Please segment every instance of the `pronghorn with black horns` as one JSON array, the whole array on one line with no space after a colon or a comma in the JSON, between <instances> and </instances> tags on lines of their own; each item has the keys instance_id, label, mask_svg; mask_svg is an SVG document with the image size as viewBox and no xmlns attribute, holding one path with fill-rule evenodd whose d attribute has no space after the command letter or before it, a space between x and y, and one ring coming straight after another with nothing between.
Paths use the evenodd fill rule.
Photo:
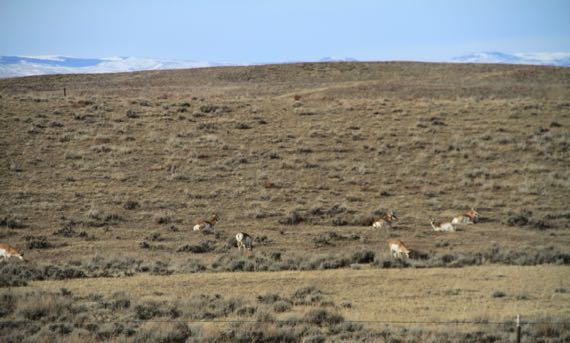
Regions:
<instances>
[{"instance_id":1,"label":"pronghorn with black horns","mask_svg":"<svg viewBox=\"0 0 570 343\"><path fill-rule=\"evenodd\" d=\"M398 220L399 220L394 211L390 211L389 213L383 216L376 219L374 219L374 221L372 225L374 228L392 228Z\"/></svg>"},{"instance_id":2,"label":"pronghorn with black horns","mask_svg":"<svg viewBox=\"0 0 570 343\"><path fill-rule=\"evenodd\" d=\"M197 222L193 228L194 231L210 230L213 229L218 220L218 218L216 214L212 214L211 218L208 220L201 219Z\"/></svg>"},{"instance_id":3,"label":"pronghorn with black horns","mask_svg":"<svg viewBox=\"0 0 570 343\"><path fill-rule=\"evenodd\" d=\"M455 216L452 220L452 224L474 224L478 222L480 218L480 217L479 213L472 208L468 212L462 215Z\"/></svg>"}]
</instances>

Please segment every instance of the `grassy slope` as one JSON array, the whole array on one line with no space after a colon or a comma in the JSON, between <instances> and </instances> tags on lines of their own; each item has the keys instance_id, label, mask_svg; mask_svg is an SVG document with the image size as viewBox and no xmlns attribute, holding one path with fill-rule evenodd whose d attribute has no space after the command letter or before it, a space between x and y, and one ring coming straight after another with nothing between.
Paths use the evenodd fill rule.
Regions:
<instances>
[{"instance_id":1,"label":"grassy slope","mask_svg":"<svg viewBox=\"0 0 570 343\"><path fill-rule=\"evenodd\" d=\"M541 318L551 316L561 318L570 317L570 311L566 305L570 299L570 293L556 293L556 289L565 284L570 276L567 267L551 266L528 267L500 266L494 267L484 266L454 269L350 270L334 270L314 272L202 273L165 276L160 277L141 275L128 278L78 280L35 282L29 287L20 288L23 293L38 288L51 292L58 292L63 285L77 296L86 296L93 293L109 296L121 289L137 299L187 299L200 294L222 294L227 298L236 297L255 302L256 296L268 293L287 294L306 285L314 286L323 291L336 305L349 301L353 308L341 310L346 320L383 321L462 321L485 320L496 321L511 320L521 313L527 318ZM505 292L505 297L492 297L495 291Z\"/></svg>"},{"instance_id":2,"label":"grassy slope","mask_svg":"<svg viewBox=\"0 0 570 343\"><path fill-rule=\"evenodd\" d=\"M29 260L56 264L96 256L135 256L146 261L200 259L208 262L228 252L203 254L175 253L179 246L207 239L215 240L218 248L239 229L268 239L269 243L257 245L256 251L310 255L341 251L350 252L366 248L386 255L385 241L389 236L401 239L414 249L440 252L483 252L494 243L517 250L551 247L567 251L570 244L567 203L570 198L569 138L570 114L570 69L550 67L403 63L339 63L227 68L106 75L85 75L34 77L0 81L0 217L15 218L28 227L17 229L1 228L2 240L24 249ZM345 289L365 279L349 298L355 305L348 318L377 318L387 297L377 297L372 285L379 284L383 293L416 307L423 317L430 317L450 300L464 305L477 298L490 306L471 309L467 317L511 315L509 308L535 314L569 315L554 298L548 298L553 287L567 287L568 268L562 267L529 268L486 266L464 270L342 271L293 273L179 275L167 278L144 275L120 280L103 279L69 282L79 290L114 288L124 281L134 293L146 285L183 285L197 281L226 287L218 278L264 280L255 289L272 288L293 274L300 283L319 283L337 299L346 300ZM332 227L332 218L360 218L377 209L395 209L401 218L399 228L388 233L361 226ZM485 219L482 223L451 234L436 234L430 229L427 217L448 218L475 205ZM294 209L302 213L317 207L325 211L338 205L347 211L336 217L306 217L307 221L291 227L278 223ZM223 218L216 228L224 233L219 240L190 231L195 219L216 212ZM549 230L504 225L506 218L523 208L531 209L534 220L547 222ZM460 288L459 296L429 296L425 306L422 300L427 294L417 284L419 274L433 287ZM332 229L343 235L358 234L361 238L316 247L312 239ZM26 250L26 236L45 235L54 248ZM64 225L86 232L91 239L51 235ZM384 272L396 279L398 289L413 286L411 299L401 294L392 294ZM204 105L228 106L232 112L206 113ZM34 282L33 288L58 288L67 282ZM490 290L504 288L508 298L490 299ZM512 296L520 291L531 294L530 301L517 302ZM450 317L461 316L461 306L452 305ZM130 199L140 204L131 211L122 206ZM140 241L147 241L157 249L139 249ZM394 318L406 318L405 308L394 312ZM165 240L152 242L148 237L157 232ZM158 217L170 217L168 225L156 222ZM449 277L459 286L440 284ZM70 96L63 98L60 90L65 86ZM138 113L138 118L126 117L129 110Z\"/></svg>"}]
</instances>

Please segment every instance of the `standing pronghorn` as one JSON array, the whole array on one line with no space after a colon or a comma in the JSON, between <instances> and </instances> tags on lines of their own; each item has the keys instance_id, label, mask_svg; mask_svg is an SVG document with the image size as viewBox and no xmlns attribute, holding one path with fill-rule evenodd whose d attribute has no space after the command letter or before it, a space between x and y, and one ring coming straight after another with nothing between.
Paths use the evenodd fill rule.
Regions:
<instances>
[{"instance_id":1,"label":"standing pronghorn","mask_svg":"<svg viewBox=\"0 0 570 343\"><path fill-rule=\"evenodd\" d=\"M478 212L476 212L472 207L471 210L466 213L462 215L456 216L452 219L452 224L473 224L478 222L480 218L480 216Z\"/></svg>"},{"instance_id":2,"label":"standing pronghorn","mask_svg":"<svg viewBox=\"0 0 570 343\"><path fill-rule=\"evenodd\" d=\"M382 228L386 227L387 228L391 228L395 223L398 219L394 211L391 211L391 212L379 218L375 219L372 225L375 228Z\"/></svg>"},{"instance_id":3,"label":"standing pronghorn","mask_svg":"<svg viewBox=\"0 0 570 343\"><path fill-rule=\"evenodd\" d=\"M21 260L23 260L23 253L21 253L10 245L4 243L0 243L0 256L3 257L3 260L6 260L11 257L17 257Z\"/></svg>"},{"instance_id":4,"label":"standing pronghorn","mask_svg":"<svg viewBox=\"0 0 570 343\"><path fill-rule=\"evenodd\" d=\"M253 241L252 237L248 234L244 232L240 232L236 234L236 242L237 240L238 251L241 251L242 247L245 250L249 250L250 254L252 252L253 246Z\"/></svg>"},{"instance_id":5,"label":"standing pronghorn","mask_svg":"<svg viewBox=\"0 0 570 343\"><path fill-rule=\"evenodd\" d=\"M391 253L394 258L402 258L402 255L405 255L406 258L409 258L410 249L400 240L388 240L388 245Z\"/></svg>"},{"instance_id":6,"label":"standing pronghorn","mask_svg":"<svg viewBox=\"0 0 570 343\"><path fill-rule=\"evenodd\" d=\"M213 229L215 224L218 220L218 218L216 214L212 214L211 219L207 220L202 219L197 222L193 228L194 231L207 230Z\"/></svg>"},{"instance_id":7,"label":"standing pronghorn","mask_svg":"<svg viewBox=\"0 0 570 343\"><path fill-rule=\"evenodd\" d=\"M443 223L435 220L433 217L430 221L430 223L434 231L452 232L456 231L454 226L452 223L448 222Z\"/></svg>"}]
</instances>

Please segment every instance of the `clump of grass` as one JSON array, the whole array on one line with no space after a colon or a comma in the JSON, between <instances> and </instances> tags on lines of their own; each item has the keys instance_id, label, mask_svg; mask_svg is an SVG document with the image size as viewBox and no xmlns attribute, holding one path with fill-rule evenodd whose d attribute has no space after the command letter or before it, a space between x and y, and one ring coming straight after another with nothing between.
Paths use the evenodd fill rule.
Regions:
<instances>
[{"instance_id":1,"label":"clump of grass","mask_svg":"<svg viewBox=\"0 0 570 343\"><path fill-rule=\"evenodd\" d=\"M324 326L331 327L339 324L343 322L344 320L343 316L339 314L331 312L325 309L313 309L304 316L304 320L312 324L314 324L320 327Z\"/></svg>"},{"instance_id":2,"label":"clump of grass","mask_svg":"<svg viewBox=\"0 0 570 343\"><path fill-rule=\"evenodd\" d=\"M144 301L134 307L134 311L133 315L135 319L140 320L147 320L152 319L158 317L163 317L176 318L180 316L180 312L175 305L170 305L164 302L152 301Z\"/></svg>"},{"instance_id":3,"label":"clump of grass","mask_svg":"<svg viewBox=\"0 0 570 343\"><path fill-rule=\"evenodd\" d=\"M490 295L494 298L502 298L506 296L506 293L500 290L497 290L495 291Z\"/></svg>"},{"instance_id":4,"label":"clump of grass","mask_svg":"<svg viewBox=\"0 0 570 343\"><path fill-rule=\"evenodd\" d=\"M219 294L207 295L202 294L194 296L184 301L179 305L184 315L185 316L190 318L199 320L208 319L213 319L230 315L242 308L245 304L245 300L233 298L226 299Z\"/></svg>"},{"instance_id":5,"label":"clump of grass","mask_svg":"<svg viewBox=\"0 0 570 343\"><path fill-rule=\"evenodd\" d=\"M203 272L207 270L207 267L198 260L194 259L189 259L177 266L177 272L188 273L194 273Z\"/></svg>"},{"instance_id":6,"label":"clump of grass","mask_svg":"<svg viewBox=\"0 0 570 343\"><path fill-rule=\"evenodd\" d=\"M251 129L251 126L247 124L242 122L239 122L234 125L234 128L242 130Z\"/></svg>"},{"instance_id":7,"label":"clump of grass","mask_svg":"<svg viewBox=\"0 0 570 343\"><path fill-rule=\"evenodd\" d=\"M544 220L540 219L533 218L533 212L527 209L522 209L517 213L509 212L508 216L504 222L504 224L511 226L525 227L529 227L534 228L540 230L544 230L550 228L550 225L546 222Z\"/></svg>"},{"instance_id":8,"label":"clump of grass","mask_svg":"<svg viewBox=\"0 0 570 343\"><path fill-rule=\"evenodd\" d=\"M177 249L178 252L183 252L202 253L207 253L215 250L216 247L215 242L208 240L204 240L195 245L186 245L182 246Z\"/></svg>"},{"instance_id":9,"label":"clump of grass","mask_svg":"<svg viewBox=\"0 0 570 343\"><path fill-rule=\"evenodd\" d=\"M279 219L279 223L283 225L296 225L300 223L305 221L305 219L299 212L295 211L291 211L286 217Z\"/></svg>"},{"instance_id":10,"label":"clump of grass","mask_svg":"<svg viewBox=\"0 0 570 343\"><path fill-rule=\"evenodd\" d=\"M138 118L140 117L139 113L134 110L130 109L128 111L127 109L126 116L129 118Z\"/></svg>"},{"instance_id":11,"label":"clump of grass","mask_svg":"<svg viewBox=\"0 0 570 343\"><path fill-rule=\"evenodd\" d=\"M133 210L139 207L140 206L138 202L133 200L128 200L123 204L123 208L127 210Z\"/></svg>"},{"instance_id":12,"label":"clump of grass","mask_svg":"<svg viewBox=\"0 0 570 343\"><path fill-rule=\"evenodd\" d=\"M45 249L52 248L54 244L52 244L48 241L46 236L37 236L29 235L24 237L27 242L27 248L30 249Z\"/></svg>"},{"instance_id":13,"label":"clump of grass","mask_svg":"<svg viewBox=\"0 0 570 343\"><path fill-rule=\"evenodd\" d=\"M156 224L167 224L171 222L172 220L173 219L171 214L163 212L164 213L159 213L155 214L153 219Z\"/></svg>"},{"instance_id":14,"label":"clump of grass","mask_svg":"<svg viewBox=\"0 0 570 343\"><path fill-rule=\"evenodd\" d=\"M281 313L285 312L290 311L292 307L290 302L284 301L279 301L275 303L274 303L272 309L273 307L273 311L277 313Z\"/></svg>"},{"instance_id":15,"label":"clump of grass","mask_svg":"<svg viewBox=\"0 0 570 343\"><path fill-rule=\"evenodd\" d=\"M206 132L215 132L217 129L217 125L213 123L199 123L197 127L198 130L202 130Z\"/></svg>"},{"instance_id":16,"label":"clump of grass","mask_svg":"<svg viewBox=\"0 0 570 343\"><path fill-rule=\"evenodd\" d=\"M352 262L359 263L372 263L374 260L376 255L374 251L368 250L363 250L355 252L352 255Z\"/></svg>"},{"instance_id":17,"label":"clump of grass","mask_svg":"<svg viewBox=\"0 0 570 343\"><path fill-rule=\"evenodd\" d=\"M126 309L130 308L131 304L131 300L129 296L123 291L119 291L114 293L110 299L100 299L99 306L105 309L109 309L113 311L117 311Z\"/></svg>"},{"instance_id":18,"label":"clump of grass","mask_svg":"<svg viewBox=\"0 0 570 343\"><path fill-rule=\"evenodd\" d=\"M67 226L67 225L57 230L53 233L53 235L58 236L62 236L68 238L77 236L78 234L71 226Z\"/></svg>"},{"instance_id":19,"label":"clump of grass","mask_svg":"<svg viewBox=\"0 0 570 343\"><path fill-rule=\"evenodd\" d=\"M438 247L448 247L449 245L449 244L448 240L444 239L442 239L437 242L436 242L435 246Z\"/></svg>"},{"instance_id":20,"label":"clump of grass","mask_svg":"<svg viewBox=\"0 0 570 343\"><path fill-rule=\"evenodd\" d=\"M181 322L169 323L155 323L152 325L144 327L137 331L134 337L135 342L157 342L180 343L186 342L193 334L193 333L188 324L180 321Z\"/></svg>"},{"instance_id":21,"label":"clump of grass","mask_svg":"<svg viewBox=\"0 0 570 343\"><path fill-rule=\"evenodd\" d=\"M13 217L8 216L4 216L6 217L0 218L0 227L7 227L11 229L19 229L27 227L18 219Z\"/></svg>"},{"instance_id":22,"label":"clump of grass","mask_svg":"<svg viewBox=\"0 0 570 343\"><path fill-rule=\"evenodd\" d=\"M165 239L166 238L162 237L160 232L155 232L146 237L147 240L155 242L164 241Z\"/></svg>"},{"instance_id":23,"label":"clump of grass","mask_svg":"<svg viewBox=\"0 0 570 343\"><path fill-rule=\"evenodd\" d=\"M11 292L3 292L0 296L0 318L3 317L7 316L13 312L16 308L17 299L16 298Z\"/></svg>"},{"instance_id":24,"label":"clump of grass","mask_svg":"<svg viewBox=\"0 0 570 343\"><path fill-rule=\"evenodd\" d=\"M85 269L90 277L100 277L123 276L133 275L136 271L141 271L143 260L128 256L124 256L107 258L98 255L90 259L83 261L78 261L77 264Z\"/></svg>"},{"instance_id":25,"label":"clump of grass","mask_svg":"<svg viewBox=\"0 0 570 343\"><path fill-rule=\"evenodd\" d=\"M272 304L282 299L280 297L278 294L272 293L266 293L268 294L258 295L257 297L257 301L264 304Z\"/></svg>"},{"instance_id":26,"label":"clump of grass","mask_svg":"<svg viewBox=\"0 0 570 343\"><path fill-rule=\"evenodd\" d=\"M313 237L312 240L315 246L318 247L326 245L332 245L334 241L355 240L359 240L360 236L357 234L345 235L339 234L334 231L328 231L330 232L323 233L316 237Z\"/></svg>"},{"instance_id":27,"label":"clump of grass","mask_svg":"<svg viewBox=\"0 0 570 343\"><path fill-rule=\"evenodd\" d=\"M307 287L303 287L296 290L292 293L289 299L294 305L310 305L321 302L323 299L323 294L320 290L313 286L309 286Z\"/></svg>"},{"instance_id":28,"label":"clump of grass","mask_svg":"<svg viewBox=\"0 0 570 343\"><path fill-rule=\"evenodd\" d=\"M254 238L254 242L259 245L266 245L271 243L273 241L270 239L265 235L260 235L262 236L257 236Z\"/></svg>"},{"instance_id":29,"label":"clump of grass","mask_svg":"<svg viewBox=\"0 0 570 343\"><path fill-rule=\"evenodd\" d=\"M52 321L58 321L75 312L71 299L57 295L33 294L31 296L21 299L18 303L18 316L28 320L36 321L42 319L46 319Z\"/></svg>"}]
</instances>

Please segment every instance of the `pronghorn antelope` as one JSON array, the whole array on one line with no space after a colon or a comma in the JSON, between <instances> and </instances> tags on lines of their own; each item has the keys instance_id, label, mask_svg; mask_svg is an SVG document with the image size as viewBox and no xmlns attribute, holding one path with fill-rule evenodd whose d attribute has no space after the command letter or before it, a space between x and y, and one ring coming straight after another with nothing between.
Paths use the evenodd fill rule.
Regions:
<instances>
[{"instance_id":1,"label":"pronghorn antelope","mask_svg":"<svg viewBox=\"0 0 570 343\"><path fill-rule=\"evenodd\" d=\"M0 243L0 256L3 257L3 260L6 260L11 257L17 257L21 260L23 260L23 253L17 252L19 251L9 245L4 243Z\"/></svg>"},{"instance_id":2,"label":"pronghorn antelope","mask_svg":"<svg viewBox=\"0 0 570 343\"><path fill-rule=\"evenodd\" d=\"M395 223L398 219L394 211L391 211L390 213L379 218L375 219L372 225L375 228L385 228L383 227L391 228Z\"/></svg>"},{"instance_id":3,"label":"pronghorn antelope","mask_svg":"<svg viewBox=\"0 0 570 343\"><path fill-rule=\"evenodd\" d=\"M430 221L430 223L434 231L453 232L455 231L455 228L453 224L449 222L442 223L438 221L436 221L433 217Z\"/></svg>"},{"instance_id":4,"label":"pronghorn antelope","mask_svg":"<svg viewBox=\"0 0 570 343\"><path fill-rule=\"evenodd\" d=\"M402 255L405 255L406 258L409 258L410 249L400 240L389 240L388 243L389 248L391 253L394 258L402 258Z\"/></svg>"},{"instance_id":5,"label":"pronghorn antelope","mask_svg":"<svg viewBox=\"0 0 570 343\"><path fill-rule=\"evenodd\" d=\"M244 232L240 232L236 234L236 242L237 240L238 251L241 251L242 247L244 250L248 250L252 253L253 245L253 241L252 237L248 234Z\"/></svg>"},{"instance_id":6,"label":"pronghorn antelope","mask_svg":"<svg viewBox=\"0 0 570 343\"><path fill-rule=\"evenodd\" d=\"M452 224L473 224L478 222L480 218L480 216L478 212L476 212L472 207L471 210L464 214L463 215L455 216L452 221Z\"/></svg>"},{"instance_id":7,"label":"pronghorn antelope","mask_svg":"<svg viewBox=\"0 0 570 343\"><path fill-rule=\"evenodd\" d=\"M213 229L215 224L218 220L218 218L216 214L212 214L211 219L207 220L202 219L197 222L193 228L194 231L207 230Z\"/></svg>"}]
</instances>

